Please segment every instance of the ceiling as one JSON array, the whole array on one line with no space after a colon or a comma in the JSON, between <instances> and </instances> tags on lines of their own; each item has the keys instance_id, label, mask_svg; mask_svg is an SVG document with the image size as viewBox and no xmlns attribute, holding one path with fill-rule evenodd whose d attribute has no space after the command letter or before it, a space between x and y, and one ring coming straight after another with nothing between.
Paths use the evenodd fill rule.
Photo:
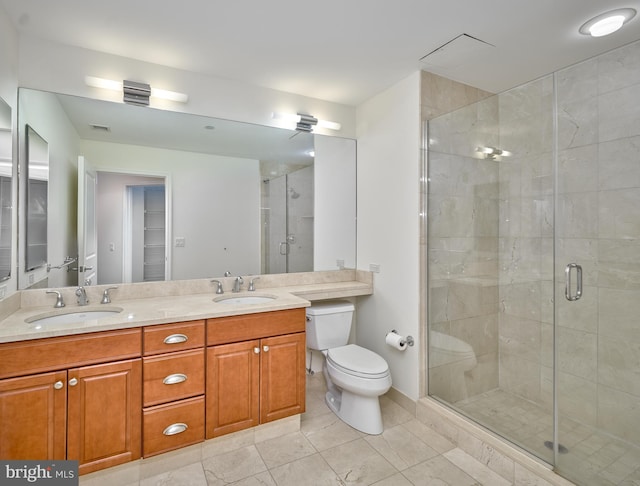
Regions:
<instances>
[{"instance_id":1,"label":"ceiling","mask_svg":"<svg viewBox=\"0 0 640 486\"><path fill-rule=\"evenodd\" d=\"M162 0L112 0L101 2L81 0L0 0L0 6L4 8L21 34L204 74L348 105L356 106L419 69L424 69L491 92L500 92L569 65L636 40L640 38L640 14L618 32L604 38L591 38L577 33L581 24L604 11L620 7L633 7L640 12L640 0L328 0L306 3L296 0L184 0L177 2ZM443 49L428 66L419 60L463 33L486 44L456 43L450 55Z\"/></svg>"}]
</instances>

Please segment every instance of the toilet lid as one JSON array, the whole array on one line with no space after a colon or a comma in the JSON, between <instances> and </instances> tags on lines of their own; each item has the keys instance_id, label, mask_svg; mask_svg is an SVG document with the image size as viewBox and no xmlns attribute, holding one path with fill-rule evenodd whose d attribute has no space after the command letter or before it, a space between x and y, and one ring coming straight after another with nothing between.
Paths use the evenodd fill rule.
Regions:
<instances>
[{"instance_id":1,"label":"toilet lid","mask_svg":"<svg viewBox=\"0 0 640 486\"><path fill-rule=\"evenodd\" d=\"M351 344L349 345L329 349L327 352L327 359L335 366L342 369L346 372L354 372L360 374L370 375L373 378L386 375L389 370L387 362L382 357L367 349L356 345Z\"/></svg>"}]
</instances>

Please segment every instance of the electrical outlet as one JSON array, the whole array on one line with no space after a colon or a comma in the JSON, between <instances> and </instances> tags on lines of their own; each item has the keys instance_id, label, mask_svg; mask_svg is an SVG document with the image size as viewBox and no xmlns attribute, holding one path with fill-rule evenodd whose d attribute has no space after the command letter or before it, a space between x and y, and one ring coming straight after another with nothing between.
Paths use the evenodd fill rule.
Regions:
<instances>
[{"instance_id":1,"label":"electrical outlet","mask_svg":"<svg viewBox=\"0 0 640 486\"><path fill-rule=\"evenodd\" d=\"M109 244L109 250L110 252L114 252L115 250L115 243L111 242Z\"/></svg>"},{"instance_id":2,"label":"electrical outlet","mask_svg":"<svg viewBox=\"0 0 640 486\"><path fill-rule=\"evenodd\" d=\"M175 247L185 247L185 237L176 237L175 240Z\"/></svg>"},{"instance_id":3,"label":"electrical outlet","mask_svg":"<svg viewBox=\"0 0 640 486\"><path fill-rule=\"evenodd\" d=\"M35 278L34 274L32 273L33 274L29 274L28 280L29 284L30 285L34 284Z\"/></svg>"},{"instance_id":4,"label":"electrical outlet","mask_svg":"<svg viewBox=\"0 0 640 486\"><path fill-rule=\"evenodd\" d=\"M6 293L7 287L6 285L2 285L1 287L0 285L0 300L4 299L6 297Z\"/></svg>"},{"instance_id":5,"label":"electrical outlet","mask_svg":"<svg viewBox=\"0 0 640 486\"><path fill-rule=\"evenodd\" d=\"M336 264L339 269L343 269L345 264L344 260L342 259L337 259L336 262Z\"/></svg>"},{"instance_id":6,"label":"electrical outlet","mask_svg":"<svg viewBox=\"0 0 640 486\"><path fill-rule=\"evenodd\" d=\"M380 273L380 264L370 263L369 267L370 271L376 273Z\"/></svg>"}]
</instances>

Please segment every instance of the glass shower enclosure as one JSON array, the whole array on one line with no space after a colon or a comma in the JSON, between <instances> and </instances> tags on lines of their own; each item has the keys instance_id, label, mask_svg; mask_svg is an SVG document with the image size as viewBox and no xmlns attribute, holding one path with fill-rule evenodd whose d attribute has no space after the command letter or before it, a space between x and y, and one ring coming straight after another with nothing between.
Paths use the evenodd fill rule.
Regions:
<instances>
[{"instance_id":1,"label":"glass shower enclosure","mask_svg":"<svg viewBox=\"0 0 640 486\"><path fill-rule=\"evenodd\" d=\"M428 394L545 461L560 474L580 485L639 484L640 476L640 43L634 43L429 121L428 134L427 262L428 266Z\"/></svg>"}]
</instances>

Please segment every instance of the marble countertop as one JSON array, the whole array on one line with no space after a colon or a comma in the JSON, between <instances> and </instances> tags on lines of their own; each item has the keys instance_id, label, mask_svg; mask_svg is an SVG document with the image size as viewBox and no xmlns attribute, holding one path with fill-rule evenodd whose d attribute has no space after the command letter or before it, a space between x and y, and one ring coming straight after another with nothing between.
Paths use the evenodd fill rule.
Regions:
<instances>
[{"instance_id":1,"label":"marble countertop","mask_svg":"<svg viewBox=\"0 0 640 486\"><path fill-rule=\"evenodd\" d=\"M309 307L312 301L337 298L343 298L373 294L372 282L347 281L308 283L279 287L266 287L253 292L244 291L237 293L226 292L222 295L217 295L213 292L176 295L152 296L122 300L115 296L110 304L91 304L84 306L69 304L60 309L54 309L51 304L45 306L35 305L21 307L0 321L0 343L136 327L157 324L178 322L237 315ZM36 318L47 317L65 313L116 310L120 310L111 316L87 320L77 323L40 324L36 322L26 322ZM237 304L221 303L215 299L232 298L241 296L253 297L264 296L273 297L270 301L254 304ZM90 302L99 302L98 298Z\"/></svg>"}]
</instances>

